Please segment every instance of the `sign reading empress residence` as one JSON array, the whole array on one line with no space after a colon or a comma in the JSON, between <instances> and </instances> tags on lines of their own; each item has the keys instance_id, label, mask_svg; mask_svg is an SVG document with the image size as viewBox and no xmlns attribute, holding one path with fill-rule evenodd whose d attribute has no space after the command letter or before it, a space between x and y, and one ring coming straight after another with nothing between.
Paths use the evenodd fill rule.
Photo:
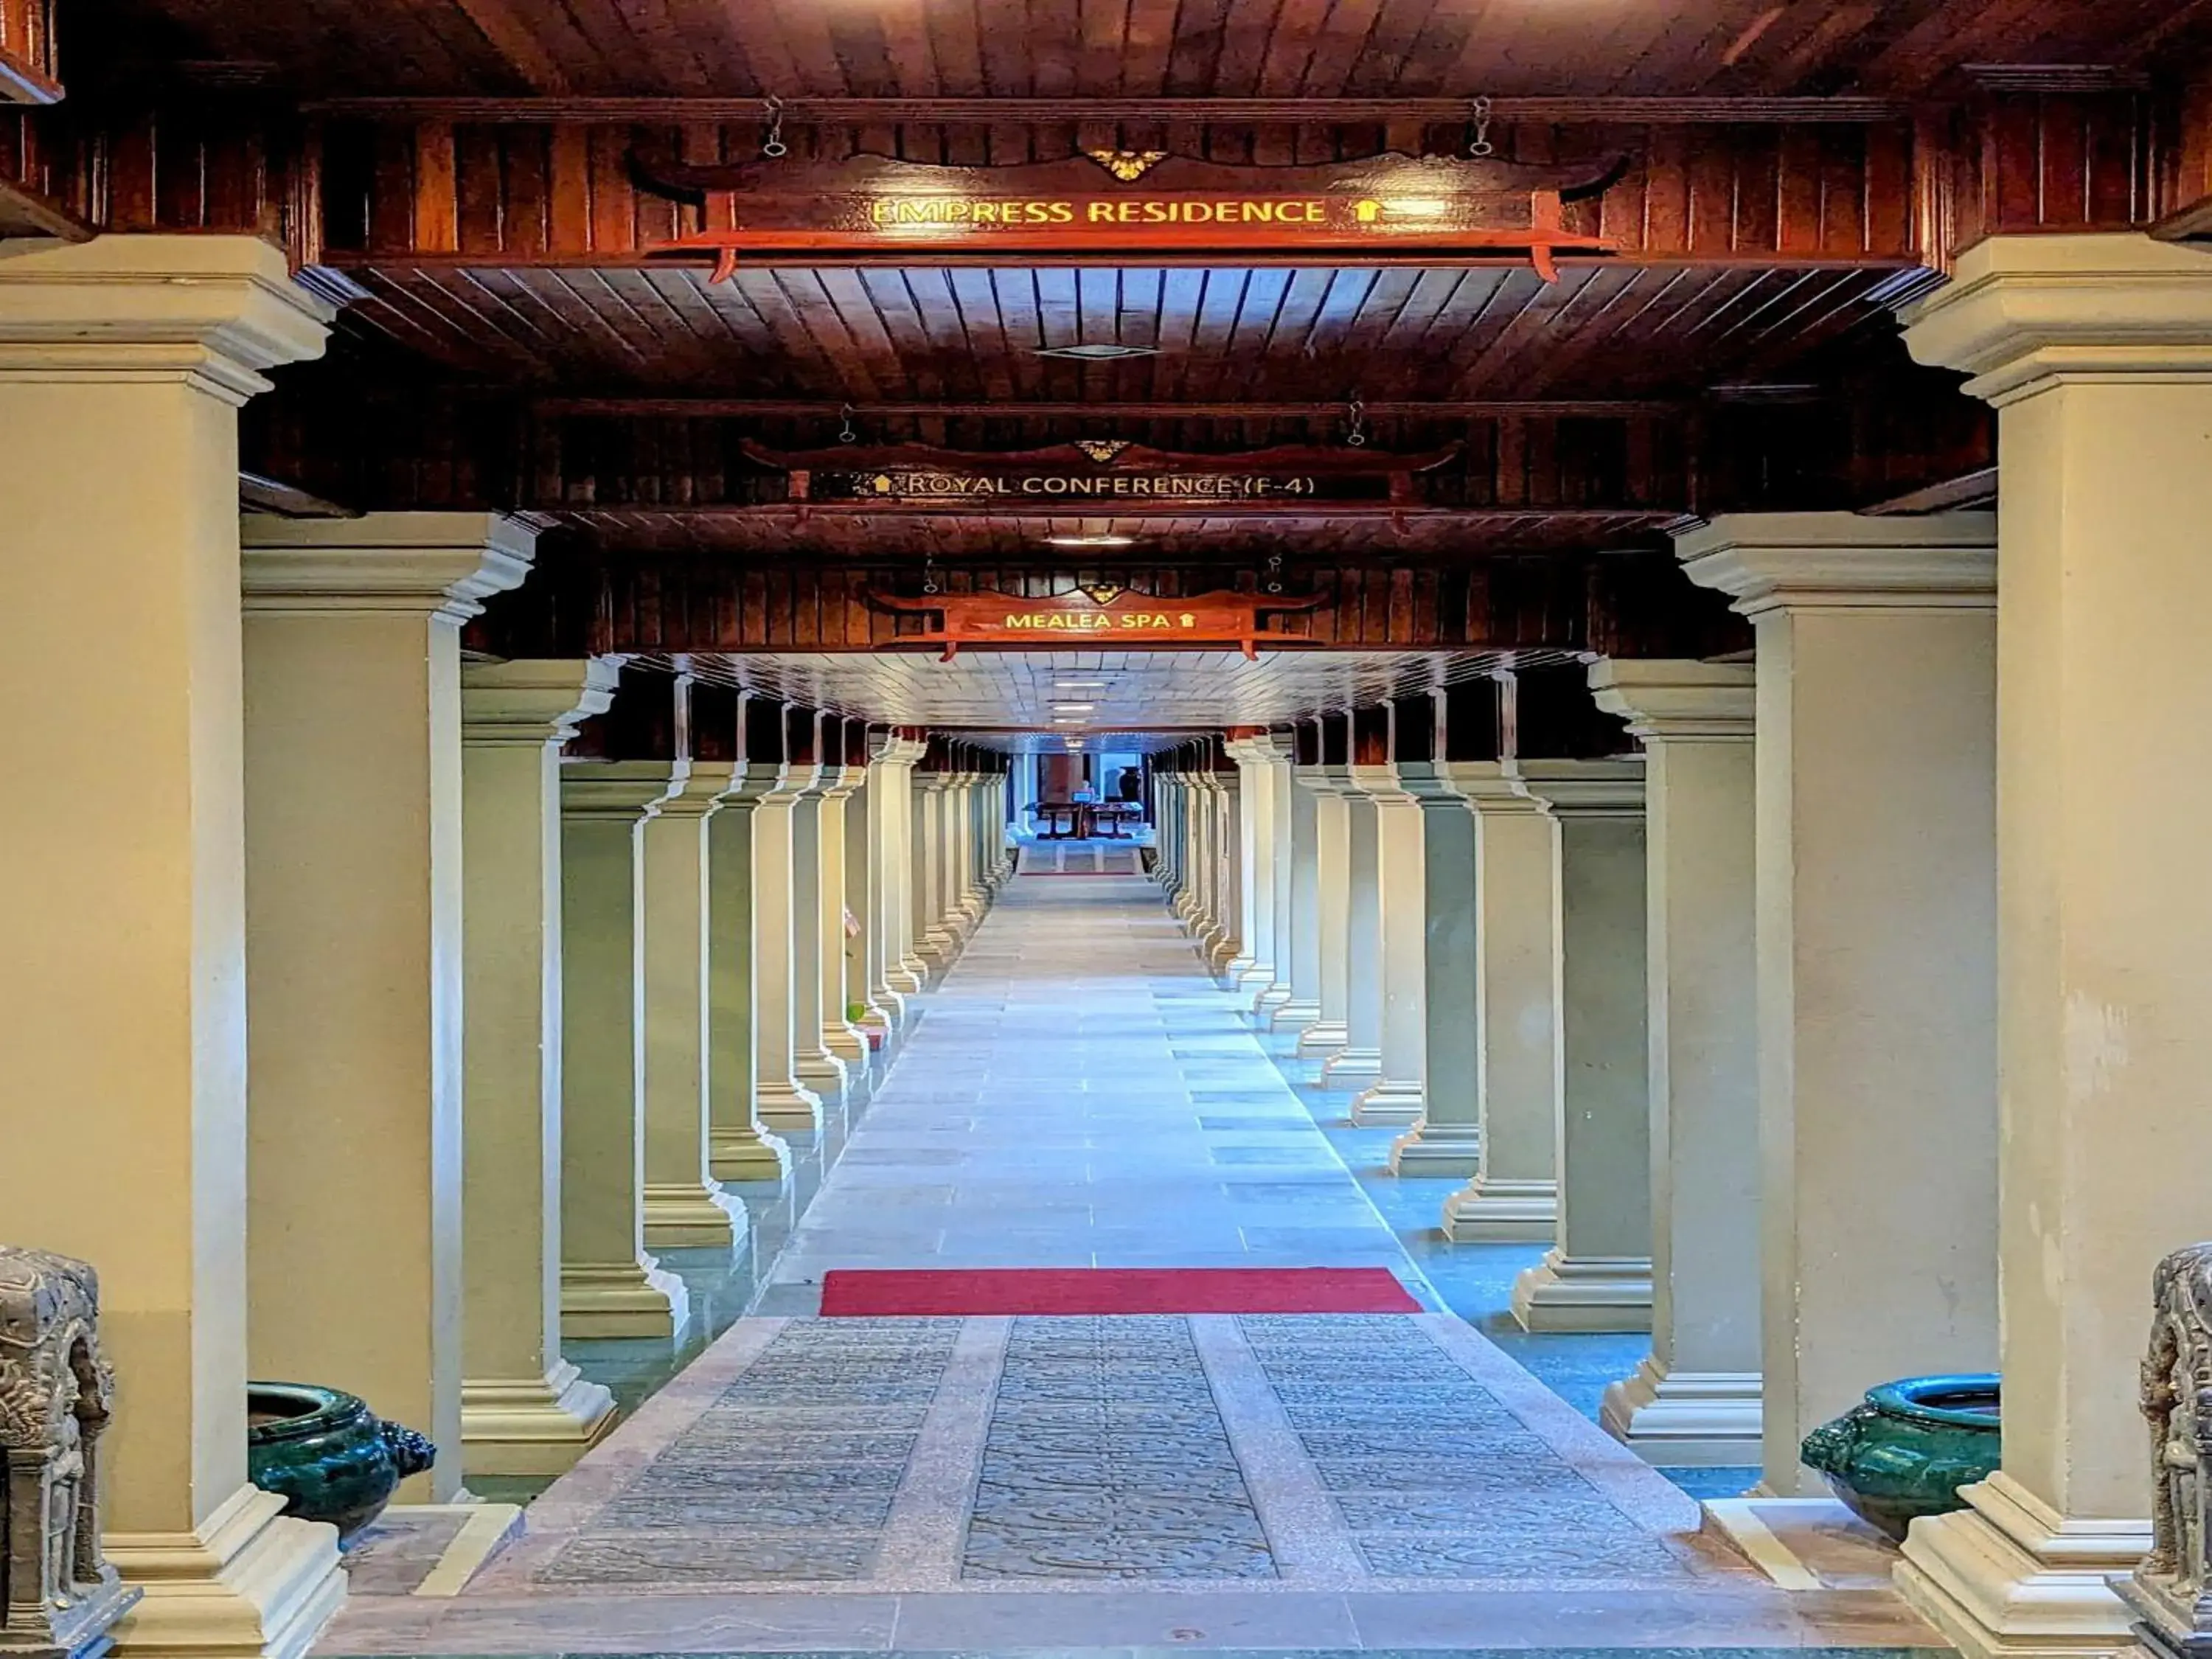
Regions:
<instances>
[{"instance_id":1,"label":"sign reading empress residence","mask_svg":"<svg viewBox=\"0 0 2212 1659\"><path fill-rule=\"evenodd\" d=\"M996 167L945 167L867 153L829 161L780 159L702 165L631 155L632 175L645 191L697 209L700 228L647 250L663 257L712 256L714 282L727 280L743 259L817 256L915 263L917 259L1237 254L1261 260L1327 255L1456 261L1518 259L1553 281L1560 254L1599 257L1617 251L1610 239L1566 222L1567 205L1596 198L1622 173L1620 157L1558 165L1397 154L1310 166L1235 165L1155 151L1095 149L1057 160Z\"/></svg>"}]
</instances>

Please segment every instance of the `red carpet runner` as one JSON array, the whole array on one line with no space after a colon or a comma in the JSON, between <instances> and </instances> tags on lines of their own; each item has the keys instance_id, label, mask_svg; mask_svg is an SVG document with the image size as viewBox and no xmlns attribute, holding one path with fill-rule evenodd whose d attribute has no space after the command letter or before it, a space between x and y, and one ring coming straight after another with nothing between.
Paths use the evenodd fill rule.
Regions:
<instances>
[{"instance_id":1,"label":"red carpet runner","mask_svg":"<svg viewBox=\"0 0 2212 1659\"><path fill-rule=\"evenodd\" d=\"M1388 1268L1314 1268L1275 1269L1089 1269L833 1270L824 1275L821 1312L826 1317L1258 1314L1413 1314L1422 1310Z\"/></svg>"}]
</instances>

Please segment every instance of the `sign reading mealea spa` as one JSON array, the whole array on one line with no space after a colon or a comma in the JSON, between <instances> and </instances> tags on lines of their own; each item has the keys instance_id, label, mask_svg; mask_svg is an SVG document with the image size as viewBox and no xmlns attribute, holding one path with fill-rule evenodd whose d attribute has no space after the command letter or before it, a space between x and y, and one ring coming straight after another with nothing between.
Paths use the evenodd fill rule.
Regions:
<instances>
[{"instance_id":1,"label":"sign reading mealea spa","mask_svg":"<svg viewBox=\"0 0 2212 1659\"><path fill-rule=\"evenodd\" d=\"M1145 594L1109 584L1091 584L1071 592L1039 598L988 591L921 596L872 595L873 602L887 609L937 617L938 625L898 636L896 645L940 645L944 659L951 660L963 646L1049 648L1080 640L1085 645L1152 648L1165 645L1234 645L1252 659L1263 639L1297 643L1296 636L1267 635L1261 620L1264 613L1311 611L1320 601L1218 592L1178 599Z\"/></svg>"}]
</instances>

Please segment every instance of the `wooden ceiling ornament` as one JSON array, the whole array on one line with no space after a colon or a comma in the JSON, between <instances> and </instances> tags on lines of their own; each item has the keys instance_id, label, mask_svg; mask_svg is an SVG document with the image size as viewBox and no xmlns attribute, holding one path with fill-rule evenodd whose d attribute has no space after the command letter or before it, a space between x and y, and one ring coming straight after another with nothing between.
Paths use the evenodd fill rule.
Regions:
<instances>
[{"instance_id":1,"label":"wooden ceiling ornament","mask_svg":"<svg viewBox=\"0 0 2212 1659\"><path fill-rule=\"evenodd\" d=\"M687 164L630 151L630 176L641 192L702 210L707 228L645 247L647 257L714 259L714 283L728 282L744 257L816 253L839 259L902 262L947 254L1025 262L1042 258L1113 260L1136 255L1233 257L1244 261L1419 257L1446 262L1523 261L1547 283L1556 282L1560 255L1599 257L1620 252L1614 239L1565 229L1562 205L1597 197L1627 172L1626 156L1547 164L1390 153L1321 165L1246 165L1170 155L1140 167L1086 155L990 167L940 166L865 152L826 163L767 160L731 164Z\"/></svg>"}]
</instances>

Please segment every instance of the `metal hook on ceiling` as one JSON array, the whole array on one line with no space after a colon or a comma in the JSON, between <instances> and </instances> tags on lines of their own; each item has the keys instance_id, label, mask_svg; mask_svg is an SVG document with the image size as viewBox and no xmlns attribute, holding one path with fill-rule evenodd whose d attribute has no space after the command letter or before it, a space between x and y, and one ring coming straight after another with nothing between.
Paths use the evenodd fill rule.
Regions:
<instances>
[{"instance_id":1,"label":"metal hook on ceiling","mask_svg":"<svg viewBox=\"0 0 2212 1659\"><path fill-rule=\"evenodd\" d=\"M1280 553L1268 555L1266 563L1267 578L1264 585L1266 592L1279 593L1283 591L1283 583L1279 578L1284 561Z\"/></svg>"},{"instance_id":2,"label":"metal hook on ceiling","mask_svg":"<svg viewBox=\"0 0 2212 1659\"><path fill-rule=\"evenodd\" d=\"M784 107L782 100L774 94L769 94L764 100L769 126L761 150L763 156L769 159L781 159L789 153L783 137Z\"/></svg>"},{"instance_id":3,"label":"metal hook on ceiling","mask_svg":"<svg viewBox=\"0 0 2212 1659\"><path fill-rule=\"evenodd\" d=\"M1355 391L1348 400L1348 428L1344 441L1347 446L1354 447L1363 447L1369 441L1365 428L1365 405L1360 393Z\"/></svg>"},{"instance_id":4,"label":"metal hook on ceiling","mask_svg":"<svg viewBox=\"0 0 2212 1659\"><path fill-rule=\"evenodd\" d=\"M934 595L939 592L933 556L926 556L923 573L922 592L926 595Z\"/></svg>"},{"instance_id":5,"label":"metal hook on ceiling","mask_svg":"<svg viewBox=\"0 0 2212 1659\"><path fill-rule=\"evenodd\" d=\"M1492 155L1496 149L1487 136L1492 112L1492 100L1488 95L1478 95L1471 99L1467 155L1470 159L1482 159Z\"/></svg>"},{"instance_id":6,"label":"metal hook on ceiling","mask_svg":"<svg viewBox=\"0 0 2212 1659\"><path fill-rule=\"evenodd\" d=\"M855 412L853 405L847 402L841 406L841 428L838 436L839 443L850 444L856 442L859 435L854 423Z\"/></svg>"}]
</instances>

